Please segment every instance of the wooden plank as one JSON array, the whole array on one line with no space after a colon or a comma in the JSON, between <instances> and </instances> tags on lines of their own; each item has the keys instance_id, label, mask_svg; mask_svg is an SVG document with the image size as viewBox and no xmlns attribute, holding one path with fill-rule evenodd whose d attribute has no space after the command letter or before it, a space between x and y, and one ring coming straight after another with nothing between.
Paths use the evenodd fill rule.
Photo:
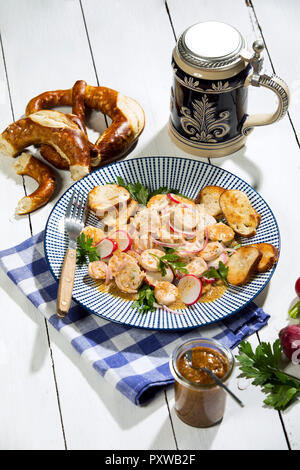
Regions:
<instances>
[{"instance_id":1,"label":"wooden plank","mask_svg":"<svg viewBox=\"0 0 300 470\"><path fill-rule=\"evenodd\" d=\"M44 320L26 299L1 269L0 274L0 296L1 300L0 331L0 366L2 386L0 388L0 419L1 423L0 436L0 449L64 449L64 444L54 383ZM2 223L0 233L1 249L21 242L25 238L30 236L28 218L17 218L14 213L17 200L24 196L24 190L21 177L16 175L12 167L12 159L1 156L0 189ZM0 111L0 125L1 129L13 120L2 53L0 57L0 80L1 88Z\"/></svg>"},{"instance_id":2,"label":"wooden plank","mask_svg":"<svg viewBox=\"0 0 300 470\"><path fill-rule=\"evenodd\" d=\"M299 178L299 167L296 163L297 159L297 148L295 140L292 135L288 120L284 118L282 122L266 128L256 129L248 139L247 146L229 157L211 159L212 163L233 172L254 186L267 201L275 212L282 234L283 245L281 257L278 268L271 283L263 292L258 299L258 303L263 305L265 310L272 315L271 325L275 318L282 319L282 289L278 286L282 285L282 273L286 271L282 264L288 264L292 254L292 248L298 229L292 235L287 223L286 200L292 200L300 196L299 191L296 187L296 182ZM244 422L243 413L248 417L250 427L243 432L236 432L233 428L240 428L239 420L227 413L221 426L222 432L218 431L218 438L212 442L205 441L203 433L195 431L191 445L195 444L202 434L202 447L222 448L225 444L224 435L235 435L234 444L228 444L234 448L244 448L246 443L245 436L251 436L251 448L286 448L287 444L279 417L277 412L262 407L262 398L260 392L251 386L247 392L247 400L250 404L241 413L239 409L240 423ZM168 7L177 37L187 27L197 21L215 20L230 23L242 32L249 44L259 37L252 24L248 9L244 2L238 2L230 1L226 2L218 1L213 3L204 1L200 4L195 0L189 0L183 3L175 0L168 0ZM263 90L252 89L249 94L249 112L266 112L266 108L274 106L274 97ZM257 422L263 423L262 429L272 428L272 434L257 432ZM282 164L281 155L290 155L290 166ZM269 338L269 326L263 330L262 337ZM175 432L180 446L183 432ZM274 191L274 183L278 185L280 181L280 191ZM248 407L253 411L248 415ZM286 195L282 200L283 190ZM279 137L285 135L285 140ZM299 225L297 220L294 225ZM283 297L289 294L285 292ZM292 166L293 172L289 171ZM254 415L255 419L250 418Z\"/></svg>"},{"instance_id":3,"label":"wooden plank","mask_svg":"<svg viewBox=\"0 0 300 470\"><path fill-rule=\"evenodd\" d=\"M116 391L83 362L70 345L66 344L64 339L50 327L49 331L52 344L56 375L68 448L113 448L121 446L128 448L141 447L174 448L174 441L164 396L160 394L150 407L138 409ZM91 84L96 84L96 79L81 10L79 2L62 1L40 2L30 0L20 4L19 17L23 19L19 29L10 27L16 22L14 12L19 3L15 1L10 3L8 8L0 9L1 23L3 27L4 44L6 49L8 71L11 82L13 102L17 114L21 115L29 98L44 90L68 87L81 77ZM33 229L36 233L43 228L55 199L32 217ZM24 76L28 63L35 63L39 57L39 73L35 75L33 82ZM60 193L70 182L69 176L62 177ZM96 9L97 17L106 20L99 2ZM161 433L157 433L155 423L158 421L162 423ZM55 26L55 38L50 40L49 34ZM20 58L19 62L14 61L17 51ZM145 425L150 432L142 432ZM30 28L29 35L23 32ZM104 35L101 40L107 42ZM102 69L98 69L101 78ZM35 28L30 27L34 23Z\"/></svg>"},{"instance_id":4,"label":"wooden plank","mask_svg":"<svg viewBox=\"0 0 300 470\"><path fill-rule=\"evenodd\" d=\"M175 41L163 0L130 0L126 2L113 2L106 0L83 0L82 3L95 62L101 84L117 90L137 100L144 109L146 117L146 126L137 146L129 156L136 157L154 155L175 155L192 157L178 148L170 141L167 130L169 115L170 92L172 80L171 56Z\"/></svg>"},{"instance_id":5,"label":"wooden plank","mask_svg":"<svg viewBox=\"0 0 300 470\"><path fill-rule=\"evenodd\" d=\"M299 38L298 27L299 29L300 3L296 0L289 0L289 2L285 2L278 0L265 0L261 2L253 0L249 4L249 11L253 19L253 23L257 31L262 31L266 44L268 54L270 55L274 72L285 80L290 88L291 98L289 113L292 119L298 138L300 138L300 118L298 108L300 101L300 65L298 48Z\"/></svg>"}]
</instances>

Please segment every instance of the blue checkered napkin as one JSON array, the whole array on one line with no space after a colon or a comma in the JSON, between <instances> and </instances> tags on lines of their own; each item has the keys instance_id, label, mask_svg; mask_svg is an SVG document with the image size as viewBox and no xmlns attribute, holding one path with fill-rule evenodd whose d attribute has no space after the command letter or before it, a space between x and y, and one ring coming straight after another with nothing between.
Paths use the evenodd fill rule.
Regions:
<instances>
[{"instance_id":1,"label":"blue checkered napkin","mask_svg":"<svg viewBox=\"0 0 300 470\"><path fill-rule=\"evenodd\" d=\"M249 305L239 313L220 322L200 329L174 332L157 332L153 330L138 329L110 322L88 312L73 301L67 318L63 320L57 318L56 313L57 283L50 272L44 256L43 241L43 231L17 246L0 252L0 264L10 278L58 331L62 333L84 359L89 363L110 383L134 403L138 405L144 403L152 397L157 389L173 382L168 363L170 355L176 346L186 340L197 336L214 337L231 348L236 347L242 339L258 330L267 323L269 316L253 303Z\"/></svg>"}]
</instances>

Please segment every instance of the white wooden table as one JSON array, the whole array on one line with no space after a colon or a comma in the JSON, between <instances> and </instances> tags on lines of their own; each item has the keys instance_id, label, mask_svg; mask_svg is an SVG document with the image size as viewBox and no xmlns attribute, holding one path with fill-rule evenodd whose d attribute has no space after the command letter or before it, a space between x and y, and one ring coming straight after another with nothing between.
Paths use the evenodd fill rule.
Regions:
<instances>
[{"instance_id":1,"label":"white wooden table","mask_svg":"<svg viewBox=\"0 0 300 470\"><path fill-rule=\"evenodd\" d=\"M213 19L231 23L245 35L250 46L255 38L263 38L266 46L265 59L266 69L277 73L288 82L293 93L289 115L277 124L255 130L248 140L247 147L232 156L211 162L232 171L252 184L271 205L279 224L282 240L281 258L273 279L256 301L271 315L270 324L250 340L255 346L259 340L274 340L280 328L286 324L288 307L294 298L294 283L299 274L299 233L300 169L299 138L300 118L295 111L300 99L300 69L298 24L300 4L297 0L171 0L23 0L0 0L0 124L1 130L24 114L25 106L30 98L44 91L71 87L77 79L114 88L138 100L144 108L147 122L145 130L130 157L154 155L185 155L170 142L166 128L169 111L169 95L172 75L170 60L176 37L188 26L196 22ZM242 410L229 398L223 422L218 426L202 431L181 423L174 413L173 387L161 393L146 407L136 407L83 363L77 353L45 320L4 274L0 271L1 285L0 345L0 449L300 449L300 404L295 404L286 412L280 413L262 406L264 395L254 386L238 392L247 406ZM0 240L2 249L18 243L43 229L51 208L63 191L71 183L68 172L62 172L58 190L52 202L29 217L17 218L14 213L17 200L36 186L32 180L14 175L11 159L2 157L0 174L1 220ZM250 95L250 111L264 111L275 106L273 94L255 88ZM231 387L237 391L237 371L231 381ZM100 131L106 126L103 117L97 124Z\"/></svg>"}]
</instances>

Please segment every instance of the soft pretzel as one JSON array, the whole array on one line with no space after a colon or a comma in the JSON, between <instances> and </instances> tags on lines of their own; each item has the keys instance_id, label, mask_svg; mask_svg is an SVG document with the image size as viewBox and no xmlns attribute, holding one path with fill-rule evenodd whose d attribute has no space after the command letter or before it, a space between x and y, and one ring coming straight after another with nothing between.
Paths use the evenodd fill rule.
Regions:
<instances>
[{"instance_id":1,"label":"soft pretzel","mask_svg":"<svg viewBox=\"0 0 300 470\"><path fill-rule=\"evenodd\" d=\"M73 180L78 180L90 172L90 146L87 137L70 118L63 113L57 111L41 110L15 122L8 126L0 136L0 151L14 158L22 149L33 144L41 144L45 143L51 145L58 152L60 156L67 161L70 166L71 175Z\"/></svg>"},{"instance_id":2,"label":"soft pretzel","mask_svg":"<svg viewBox=\"0 0 300 470\"><path fill-rule=\"evenodd\" d=\"M95 145L99 150L99 154L91 156L91 166L99 166L100 162L107 163L123 156L134 143L143 130L145 122L143 110L136 101L114 90L104 87L95 87L87 85L82 81L77 81L73 89L52 91L43 93L32 99L28 104L26 110L26 115L51 107L63 105L73 106L73 100L76 96L76 85L82 96L82 91L85 87L84 98L84 104L82 100L78 101L79 112L82 116L84 106L100 111L109 116L112 120L111 124L96 141Z\"/></svg>"},{"instance_id":3,"label":"soft pretzel","mask_svg":"<svg viewBox=\"0 0 300 470\"><path fill-rule=\"evenodd\" d=\"M19 156L14 164L14 167L18 175L26 175L35 179L39 185L37 189L31 194L22 198L18 203L17 210L17 214L20 215L27 214L42 206L48 202L54 192L55 186L55 176L50 167L33 156L29 153L24 152Z\"/></svg>"},{"instance_id":4,"label":"soft pretzel","mask_svg":"<svg viewBox=\"0 0 300 470\"><path fill-rule=\"evenodd\" d=\"M86 128L84 122L85 109L84 102L84 98L86 86L86 82L82 81L77 81L74 85L72 91L72 114L65 114L76 124L77 124L83 133L87 134ZM40 149L41 155L49 162L57 168L62 169L68 169L69 165L67 161L61 157L55 149L48 145L43 144ZM98 149L91 143L91 156L93 157L98 156Z\"/></svg>"},{"instance_id":5,"label":"soft pretzel","mask_svg":"<svg viewBox=\"0 0 300 470\"><path fill-rule=\"evenodd\" d=\"M75 83L72 90L72 114L78 116L79 119L82 124L85 133L87 133L84 122L85 122L85 95L87 84L84 80L79 80L75 82Z\"/></svg>"}]
</instances>

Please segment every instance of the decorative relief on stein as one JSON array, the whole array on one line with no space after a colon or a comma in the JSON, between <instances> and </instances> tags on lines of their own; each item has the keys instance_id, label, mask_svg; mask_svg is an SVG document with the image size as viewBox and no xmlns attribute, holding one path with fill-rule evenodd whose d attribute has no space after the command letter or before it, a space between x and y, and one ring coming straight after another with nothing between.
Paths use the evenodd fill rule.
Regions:
<instances>
[{"instance_id":1,"label":"decorative relief on stein","mask_svg":"<svg viewBox=\"0 0 300 470\"><path fill-rule=\"evenodd\" d=\"M241 81L233 84L235 85L230 86L229 81L225 81L224 84L222 81L218 81L215 83L212 82L211 88L204 89L199 86L199 80L194 80L193 77L189 77L185 75L183 81L176 75L177 80L188 88L194 90L205 93L215 93L213 94L228 92L240 87L243 85Z\"/></svg>"},{"instance_id":2,"label":"decorative relief on stein","mask_svg":"<svg viewBox=\"0 0 300 470\"><path fill-rule=\"evenodd\" d=\"M218 140L228 134L230 127L228 120L230 116L229 111L222 111L216 118L216 106L208 101L206 94L205 93L201 100L195 100L192 102L193 114L188 107L181 107L180 111L183 116L180 120L183 130L189 135L191 140L202 142L218 142Z\"/></svg>"}]
</instances>

